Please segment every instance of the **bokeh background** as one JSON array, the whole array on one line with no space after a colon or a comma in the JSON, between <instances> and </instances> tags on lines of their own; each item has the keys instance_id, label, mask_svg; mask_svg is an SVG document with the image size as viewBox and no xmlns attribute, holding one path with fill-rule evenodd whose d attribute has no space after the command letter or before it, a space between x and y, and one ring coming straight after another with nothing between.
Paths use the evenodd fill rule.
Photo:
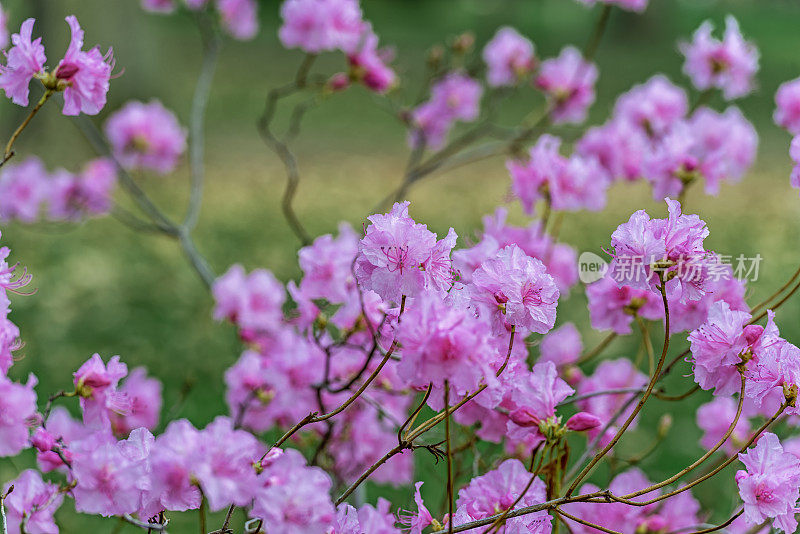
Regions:
<instances>
[{"instance_id":1,"label":"bokeh background","mask_svg":"<svg viewBox=\"0 0 800 534\"><path fill-rule=\"evenodd\" d=\"M72 226L2 226L2 240L35 276L36 296L13 299L13 319L22 329L25 358L12 370L17 378L34 370L40 379L40 397L69 385L72 371L96 351L106 358L118 353L131 367L145 365L165 383L165 404L200 427L225 410L222 372L237 359L242 348L231 327L211 321L211 298L171 239L137 234L110 218ZM750 284L749 301L755 304L789 278L800 258L797 226L800 198L789 186L788 134L772 124L775 90L781 82L800 76L800 4L793 0L653 0L644 16L614 11L596 58L601 73L589 123L604 122L617 94L661 71L686 87L676 43L708 18L721 27L728 12L738 17L744 34L762 51L757 91L737 103L760 132L760 156L752 172L738 185L724 185L718 197L706 197L697 186L689 191L685 211L700 214L712 230L706 244L720 253L764 257L757 282ZM196 242L218 274L237 261L250 268L267 267L284 281L298 278L297 242L279 212L285 173L279 161L260 141L255 125L268 89L291 79L302 53L282 49L277 38L279 1L261 1L261 33L252 42L225 41L207 116L207 186ZM302 174L296 205L298 214L314 236L333 231L342 219L359 227L375 205L400 182L408 153L403 126L378 99L358 87L333 97L309 113L295 147ZM113 45L121 76L113 81L107 108L96 123L130 99L160 99L186 123L200 58L199 36L188 15L158 16L142 12L136 0L4 0L13 29L27 16L36 16L50 59L56 61L69 42L64 16L75 13L86 31L86 44ZM401 84L396 98L407 101L419 92L427 49L469 29L480 48L501 25L512 25L535 42L539 58L555 55L566 43L584 46L599 12L570 0L365 0L362 7L384 44L396 46ZM515 223L525 222L516 203L508 203L509 180L501 157L422 181L409 194L412 216L441 234L453 225L464 243L480 226L480 217L507 203ZM698 394L680 405L653 402L638 430L620 450L635 452L650 444L649 431L663 412L672 412L675 423L664 444L641 465L654 478L668 475L701 453L693 410L710 397ZM561 238L581 251L601 252L614 228L640 207L659 217L665 206L652 200L649 188L641 183L614 186L606 212L570 214L564 221ZM93 153L71 121L49 104L17 144L18 155L37 154L52 168L78 169ZM181 218L188 195L188 167L185 162L172 177L139 176L140 183L168 213ZM695 496L722 516L734 506L732 473L696 488ZM585 296L579 285L559 308L559 323L571 320L585 333L584 345L593 346L603 335L589 330ZM502 118L508 126L542 105L534 90L527 90L503 105ZM800 342L800 299L785 303L778 320L789 341ZM0 103L0 130L5 140L24 112L5 100ZM640 342L634 337L614 342L604 356L636 356ZM72 517L68 504L61 513L68 525L96 525L99 531L111 530L114 523ZM319 60L314 71L332 73L344 67L341 55L331 54ZM0 460L0 480L5 480L32 459L25 455L16 461ZM685 364L669 386L678 394L692 384ZM386 493L410 500L410 492L394 492L369 486L368 498ZM688 346L683 336L675 336L674 354ZM420 467L430 473L431 458L420 456ZM291 98L277 120L285 125ZM710 103L721 110L726 104L717 98ZM602 469L594 477L602 483L606 475Z\"/></svg>"}]
</instances>

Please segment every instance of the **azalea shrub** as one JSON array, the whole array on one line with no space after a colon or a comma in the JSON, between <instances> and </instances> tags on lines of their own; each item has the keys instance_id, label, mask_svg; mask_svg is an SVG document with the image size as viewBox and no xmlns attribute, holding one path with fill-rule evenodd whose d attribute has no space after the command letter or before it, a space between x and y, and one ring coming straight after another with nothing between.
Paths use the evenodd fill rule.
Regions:
<instances>
[{"instance_id":1,"label":"azalea shrub","mask_svg":"<svg viewBox=\"0 0 800 534\"><path fill-rule=\"evenodd\" d=\"M400 100L402 50L387 49L357 0L285 0L280 7L279 41L297 52L296 76L268 92L257 132L286 169L283 214L301 246L296 257L303 277L285 282L265 268L248 271L232 258L226 272L214 273L192 238L203 200L205 111L220 47L229 39L249 40L260 32L256 0L141 0L142 10L164 16L191 15L201 33L203 57L187 124L151 94L111 111L101 125L95 121L124 66L116 64L110 43L90 48L78 15L65 17L72 36L60 60L61 45L37 33L36 21L0 11L0 89L27 114L5 146L0 171L0 222L74 224L89 218L112 217L135 230L173 238L210 294L211 320L229 323L241 339L242 353L223 375L228 410L201 429L185 418L167 418L158 374L120 356L93 354L54 391L37 390L37 377L15 372L27 336L11 310L15 300L47 298L33 289L35 276L7 247L0 248L0 457L18 458L16 478L1 481L2 534L60 532L56 512L67 507L147 532L168 532L188 516L201 533L418 534L433 532L578 533L797 532L800 491L800 437L792 437L800 378L800 350L779 332L780 308L799 288L800 269L762 303L747 302L747 281L705 241L715 229L682 206L690 195L696 202L743 178L755 161L759 136L734 102L754 90L760 52L732 16L720 28L705 22L690 36L677 36L687 87L657 73L619 95L605 123L586 125L601 72L594 60L609 19L619 11L643 12L648 0L581 0L597 17L585 47L566 44L555 57L540 58L532 40L507 23L483 44L466 32L429 51L424 91L414 99ZM403 181L357 229L343 222L335 235L311 236L292 206L301 176L292 146L308 107L335 104L334 94L359 90L389 109L406 132L408 162ZM505 158L511 203L518 202L529 222L514 227L504 205L485 217L479 235L436 234L416 218L407 191L435 173L493 157ZM602 244L609 262L586 281L576 249L558 239L561 223L572 211L603 211L611 184L645 181L663 209L632 212ZM697 394L711 398L689 417L702 432L703 453L687 464L671 465L668 478L650 476L637 466L645 456L660 454L672 421L663 417L637 458L626 458L618 452L655 401L671 404L673 414L687 413L687 399ZM52 106L72 117L98 154L76 171L48 169L35 153L16 153L16 142L41 110ZM183 221L169 216L140 185L141 174L170 175L185 158L191 170L191 196ZM800 135L800 79L784 83L775 96L774 121L793 135ZM565 297L585 291L591 328L606 335L598 345L584 347L584 334L559 309ZM509 127L497 122L497 108L522 93L538 94L543 107ZM738 503L700 503L691 493L700 484L736 486ZM609 357L609 344L628 335L643 346L638 357ZM298 94L310 98L294 104L287 130L276 129L274 116ZM786 185L800 188L800 136L786 149L798 164ZM419 455L434 459L438 477L414 470ZM314 60L324 53L340 58L338 70L326 71ZM727 103L723 110L708 106L712 96ZM674 379L684 361L691 374ZM713 511L728 518L710 523ZM116 201L128 196L132 211Z\"/></svg>"}]
</instances>

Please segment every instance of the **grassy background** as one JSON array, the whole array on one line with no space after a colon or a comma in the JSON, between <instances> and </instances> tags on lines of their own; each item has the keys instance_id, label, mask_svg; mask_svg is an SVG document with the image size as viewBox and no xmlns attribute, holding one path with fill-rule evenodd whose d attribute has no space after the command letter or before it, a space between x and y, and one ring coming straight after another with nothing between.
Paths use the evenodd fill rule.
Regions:
<instances>
[{"instance_id":1,"label":"grassy background","mask_svg":"<svg viewBox=\"0 0 800 534\"><path fill-rule=\"evenodd\" d=\"M13 318L22 328L25 359L12 370L16 378L36 370L40 396L69 385L69 373L95 351L106 358L117 353L132 367L144 364L165 383L165 407L174 405L185 382L195 383L180 414L200 427L224 409L221 373L236 360L241 349L231 328L210 321L211 299L170 239L133 233L113 220L98 220L72 227L6 225L2 240L35 275L36 296L13 299ZM618 93L660 71L684 85L676 43L708 17L720 26L726 13L736 14L746 35L757 43L762 55L757 91L738 104L761 134L760 157L752 173L738 186L724 186L718 198L691 191L685 211L699 213L710 225L709 247L722 253L764 256L759 280L750 287L750 303L757 302L788 278L798 261L797 192L788 186L788 136L772 124L773 95L780 82L800 76L799 4L789 0L655 0L643 17L615 10L596 59L602 73L590 122L604 122ZM268 88L290 79L301 53L281 49L276 37L279 1L264 1L261 8L262 31L252 43L225 42L208 112L207 189L196 241L218 273L234 262L270 268L283 280L297 278L296 241L280 215L279 202L284 180L282 166L260 141L254 126ZM313 235L334 231L339 220L349 220L357 226L389 189L398 185L407 153L403 128L364 91L355 88L309 113L296 149L303 171L296 209ZM12 28L34 13L53 65L67 45L66 14L76 13L85 28L87 44L113 45L123 75L113 82L106 114L130 99L159 98L186 122L200 57L197 34L189 17L162 17L144 14L134 0L9 0L2 3L11 12ZM364 0L364 11L385 43L397 46L403 94L417 94L425 52L430 46L465 30L474 30L480 47L500 25L512 24L535 41L540 58L556 54L564 44L586 42L597 12L570 0ZM482 216L507 200L508 178L501 160L493 160L427 180L410 192L412 216L442 233L452 225L461 237L473 236ZM665 212L642 183L613 188L607 210L601 214L577 213L566 218L561 236L579 250L600 251L617 225L642 206L658 217ZM664 446L642 464L653 479L668 475L700 453L693 413L708 397L698 395L678 407L653 402L638 433L621 448L633 451L650 443L646 430L663 412L672 410L676 423ZM77 170L92 153L71 123L50 105L17 144L19 155L37 154L52 166ZM188 170L185 164L169 178L141 176L141 184L170 214L181 218L188 194ZM700 486L695 493L707 505L724 512L732 508L731 477ZM559 323L570 319L589 332L583 292L577 287L559 309ZM508 124L541 105L531 90L505 105L503 115ZM787 339L798 342L800 305L793 300L786 304L778 320ZM19 123L21 110L6 101L0 107L0 132L7 134ZM606 354L611 357L636 354L638 339L617 341ZM12 462L0 460L0 480L5 480L32 458L25 456ZM339 55L324 56L316 68L329 74L342 67ZM685 391L691 383L686 365L673 379L674 392ZM65 525L111 525L78 520L64 510ZM591 346L602 334L586 333L585 344ZM514 221L523 222L517 206L510 205ZM676 336L673 351L683 350L685 342Z\"/></svg>"}]
</instances>

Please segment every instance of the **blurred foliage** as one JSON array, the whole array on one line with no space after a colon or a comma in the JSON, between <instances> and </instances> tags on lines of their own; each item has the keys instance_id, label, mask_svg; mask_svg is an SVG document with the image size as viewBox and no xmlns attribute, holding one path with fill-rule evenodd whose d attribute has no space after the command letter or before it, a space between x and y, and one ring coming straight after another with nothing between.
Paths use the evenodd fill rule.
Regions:
<instances>
[{"instance_id":1,"label":"blurred foliage","mask_svg":"<svg viewBox=\"0 0 800 534\"><path fill-rule=\"evenodd\" d=\"M200 427L224 410L222 373L238 358L241 347L231 327L211 322L211 298L184 260L176 243L166 238L135 234L109 218L71 227L8 225L1 239L35 276L36 296L13 299L13 318L23 332L25 358L12 370L17 379L34 370L40 379L40 396L69 385L70 373L95 351L106 358L118 353L132 367L143 365L165 382L165 407L177 406L184 386L192 385L179 413ZM761 156L753 172L738 186L725 185L719 197L704 197L699 189L690 190L685 212L701 214L712 230L707 244L720 253L764 256L759 280L750 287L753 304L787 280L798 262L797 192L789 188L788 136L772 124L773 95L780 82L800 76L797 27L800 20L800 4L791 0L653 0L643 17L615 10L596 59L601 73L590 123L604 122L618 93L660 71L684 85L676 44L708 17L721 27L726 13L736 15L746 36L756 42L762 54L758 91L738 103L761 135ZM268 88L290 80L302 54L282 49L277 40L279 1L262 1L262 31L252 43L226 41L210 104L206 129L208 178L197 243L218 273L237 261L249 268L268 267L284 280L297 277L296 242L278 210L284 177L279 161L261 144L254 126ZM399 183L407 152L403 127L376 98L357 87L310 111L296 149L303 174L296 209L314 235L334 231L340 219L359 226L379 199ZM98 121L130 99L160 99L186 122L200 57L198 35L189 15L160 16L143 13L135 0L5 0L13 29L27 16L36 16L52 66L69 42L65 16L75 12L85 29L87 45L113 46L121 76L112 82L109 104ZM398 91L411 101L419 91L426 49L468 29L475 33L480 47L500 25L511 24L533 39L540 57L555 55L565 44L584 45L598 12L570 0L364 0L364 11L385 44L396 47L402 84ZM508 200L508 176L498 158L421 182L410 194L412 216L442 233L454 225L463 246L480 226L480 217ZM701 453L693 412L709 395L697 395L677 406L658 401L645 411L639 430L619 448L623 457L648 446L660 414L671 410L676 422L665 443L641 465L652 478L669 475ZM566 217L561 237L578 249L600 252L616 225L644 206L656 217L666 212L643 184L619 184L612 189L608 209L601 214L577 214ZM36 153L52 166L76 170L92 154L76 128L51 104L17 143L20 158ZM188 195L188 170L185 166L168 178L140 176L141 184L169 212L180 218ZM724 513L733 508L732 473L699 487L694 492L703 503ZM603 336L589 331L583 291L579 286L559 308L559 322L573 320L585 333L585 344L590 347ZM541 105L533 90L506 104L503 119L510 125ZM800 301L788 301L779 315L779 323L790 342L800 339ZM17 125L22 111L6 100L0 104L0 130L4 135ZM635 356L641 342L636 334L609 347L606 357ZM680 394L693 384L686 364L673 376L669 391ZM340 55L323 56L314 69L329 74L344 67ZM8 479L27 457L14 462L0 461L0 480ZM683 336L674 336L672 355L687 347ZM513 222L523 222L517 206L511 204ZM420 455L419 463L428 468L432 458ZM604 483L607 472L599 470L594 478ZM661 343L654 324L654 343ZM402 500L411 494L392 492Z\"/></svg>"}]
</instances>

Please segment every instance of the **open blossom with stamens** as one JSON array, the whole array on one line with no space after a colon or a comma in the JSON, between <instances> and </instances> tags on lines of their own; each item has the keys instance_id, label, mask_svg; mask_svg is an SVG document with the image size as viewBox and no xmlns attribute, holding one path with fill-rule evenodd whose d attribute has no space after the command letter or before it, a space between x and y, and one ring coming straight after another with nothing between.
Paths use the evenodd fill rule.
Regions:
<instances>
[{"instance_id":1,"label":"open blossom with stamens","mask_svg":"<svg viewBox=\"0 0 800 534\"><path fill-rule=\"evenodd\" d=\"M90 115L96 115L105 106L112 69L114 64L111 48L104 57L97 46L87 51L83 51L84 33L77 20L74 16L68 16L66 20L70 27L72 35L69 47L64 57L58 65L54 74L59 83L65 85L63 115L76 115L83 113Z\"/></svg>"},{"instance_id":2,"label":"open blossom with stamens","mask_svg":"<svg viewBox=\"0 0 800 534\"><path fill-rule=\"evenodd\" d=\"M726 100L730 100L744 96L752 90L753 79L758 69L759 54L757 48L743 39L737 20L729 15L726 19L726 28L722 42L712 36L713 24L707 20L696 30L691 43L683 43L679 46L686 58L683 70L699 90L706 90L712 88L721 89Z\"/></svg>"},{"instance_id":3,"label":"open blossom with stamens","mask_svg":"<svg viewBox=\"0 0 800 534\"><path fill-rule=\"evenodd\" d=\"M586 119L587 111L595 99L594 86L598 76L598 69L594 64L585 61L580 51L573 47L565 47L558 57L546 60L542 63L534 84L545 93L551 106L550 115L554 124L567 123L580 123Z\"/></svg>"},{"instance_id":4,"label":"open blossom with stamens","mask_svg":"<svg viewBox=\"0 0 800 534\"><path fill-rule=\"evenodd\" d=\"M518 459L507 459L498 468L475 478L465 487L459 490L455 513L452 521L455 526L489 517L503 511L541 504L547 500L545 483L539 478L531 474ZM510 532L526 532L534 534L549 534L552 528L551 518L547 512L543 510L505 520L505 528ZM467 532L482 532L479 528L466 531ZM532 476L534 481L529 486Z\"/></svg>"},{"instance_id":5,"label":"open blossom with stamens","mask_svg":"<svg viewBox=\"0 0 800 534\"><path fill-rule=\"evenodd\" d=\"M148 103L133 101L126 104L123 108L111 115L105 123L104 130L111 145L114 156L126 170L141 169L152 170L164 175L172 172L186 149L186 132L180 125L174 114L168 110L156 99Z\"/></svg>"},{"instance_id":6,"label":"open blossom with stamens","mask_svg":"<svg viewBox=\"0 0 800 534\"><path fill-rule=\"evenodd\" d=\"M631 324L637 315L645 319L654 320L663 318L664 314L663 304L660 297L651 291L634 288L628 285L619 285L609 274L597 281L588 285L586 289L591 326L599 330L611 330L618 335L626 335L632 333Z\"/></svg>"},{"instance_id":7,"label":"open blossom with stamens","mask_svg":"<svg viewBox=\"0 0 800 534\"><path fill-rule=\"evenodd\" d=\"M515 85L529 76L535 65L534 46L530 40L521 35L513 28L505 26L499 29L494 36L486 45L482 52L483 59L487 66L487 81L490 86L494 87Z\"/></svg>"},{"instance_id":8,"label":"open blossom with stamens","mask_svg":"<svg viewBox=\"0 0 800 534\"><path fill-rule=\"evenodd\" d=\"M359 241L359 251L355 265L356 278L363 289L376 291L383 299L399 303L402 296L413 297L425 290L447 289L452 285L453 276L450 266L450 251L455 246L456 236L452 228L445 239L437 242L437 236L424 225L415 222L408 215L409 202L395 203L390 213L373 215L368 218L372 224L367 227L365 236Z\"/></svg>"},{"instance_id":9,"label":"open blossom with stamens","mask_svg":"<svg viewBox=\"0 0 800 534\"><path fill-rule=\"evenodd\" d=\"M547 333L554 325L559 292L552 277L547 273L544 264L539 260L529 257L517 245L509 245L487 260L472 274L471 296L480 313L490 319L495 326L495 331L503 331L515 327L521 332Z\"/></svg>"},{"instance_id":10,"label":"open blossom with stamens","mask_svg":"<svg viewBox=\"0 0 800 534\"><path fill-rule=\"evenodd\" d=\"M776 108L773 117L774 122L788 131L793 135L800 135L800 78L796 78L780 85L775 95Z\"/></svg>"},{"instance_id":11,"label":"open blossom with stamens","mask_svg":"<svg viewBox=\"0 0 800 534\"><path fill-rule=\"evenodd\" d=\"M249 40L255 37L258 32L259 27L258 14L258 3L254 0L216 0L216 7L221 19L221 24L224 30L237 40Z\"/></svg>"},{"instance_id":12,"label":"open blossom with stamens","mask_svg":"<svg viewBox=\"0 0 800 534\"><path fill-rule=\"evenodd\" d=\"M120 380L128 374L127 366L121 361L119 356L114 356L105 364L99 354L95 354L74 373L74 384L79 396L85 424L94 428L110 428L110 412L125 413L129 407L127 396L119 391L117 387Z\"/></svg>"},{"instance_id":13,"label":"open blossom with stamens","mask_svg":"<svg viewBox=\"0 0 800 534\"><path fill-rule=\"evenodd\" d=\"M46 59L44 47L41 43L41 38L32 39L32 32L35 21L32 17L23 22L20 32L11 36L13 46L7 53L6 65L0 67L0 86L4 91L7 97L14 103L21 106L27 106L29 102L29 85L34 76L43 72Z\"/></svg>"},{"instance_id":14,"label":"open blossom with stamens","mask_svg":"<svg viewBox=\"0 0 800 534\"><path fill-rule=\"evenodd\" d=\"M25 532L32 534L57 534L59 530L53 516L60 507L63 501L63 495L56 484L43 480L39 472L31 469L26 469L14 480L9 482L2 487L4 496L12 485L14 490L4 501L8 532L10 534L17 534L22 532L22 522L25 522Z\"/></svg>"},{"instance_id":15,"label":"open blossom with stamens","mask_svg":"<svg viewBox=\"0 0 800 534\"><path fill-rule=\"evenodd\" d=\"M689 334L695 381L705 390L714 389L716 395L729 395L740 391L740 376L737 367L742 361L742 354L747 347L747 342L744 335L744 328L750 319L750 314L742 311L731 310L727 302L720 301L713 304L710 308L707 321L701 326Z\"/></svg>"},{"instance_id":16,"label":"open blossom with stamens","mask_svg":"<svg viewBox=\"0 0 800 534\"><path fill-rule=\"evenodd\" d=\"M129 403L129 410L123 415L116 413L111 413L112 426L119 435L126 436L133 430L137 428L146 428L153 431L158 424L162 402L162 387L159 380L147 377L146 368L138 367L130 373L123 384L119 389L120 393L127 396Z\"/></svg>"},{"instance_id":17,"label":"open blossom with stamens","mask_svg":"<svg viewBox=\"0 0 800 534\"><path fill-rule=\"evenodd\" d=\"M748 526L755 526L773 518L773 526L788 534L796 532L797 522L795 517L800 490L800 459L784 450L777 435L766 431L754 446L745 453L740 453L739 458L746 468L737 472L736 480L744 505L744 516Z\"/></svg>"}]
</instances>

